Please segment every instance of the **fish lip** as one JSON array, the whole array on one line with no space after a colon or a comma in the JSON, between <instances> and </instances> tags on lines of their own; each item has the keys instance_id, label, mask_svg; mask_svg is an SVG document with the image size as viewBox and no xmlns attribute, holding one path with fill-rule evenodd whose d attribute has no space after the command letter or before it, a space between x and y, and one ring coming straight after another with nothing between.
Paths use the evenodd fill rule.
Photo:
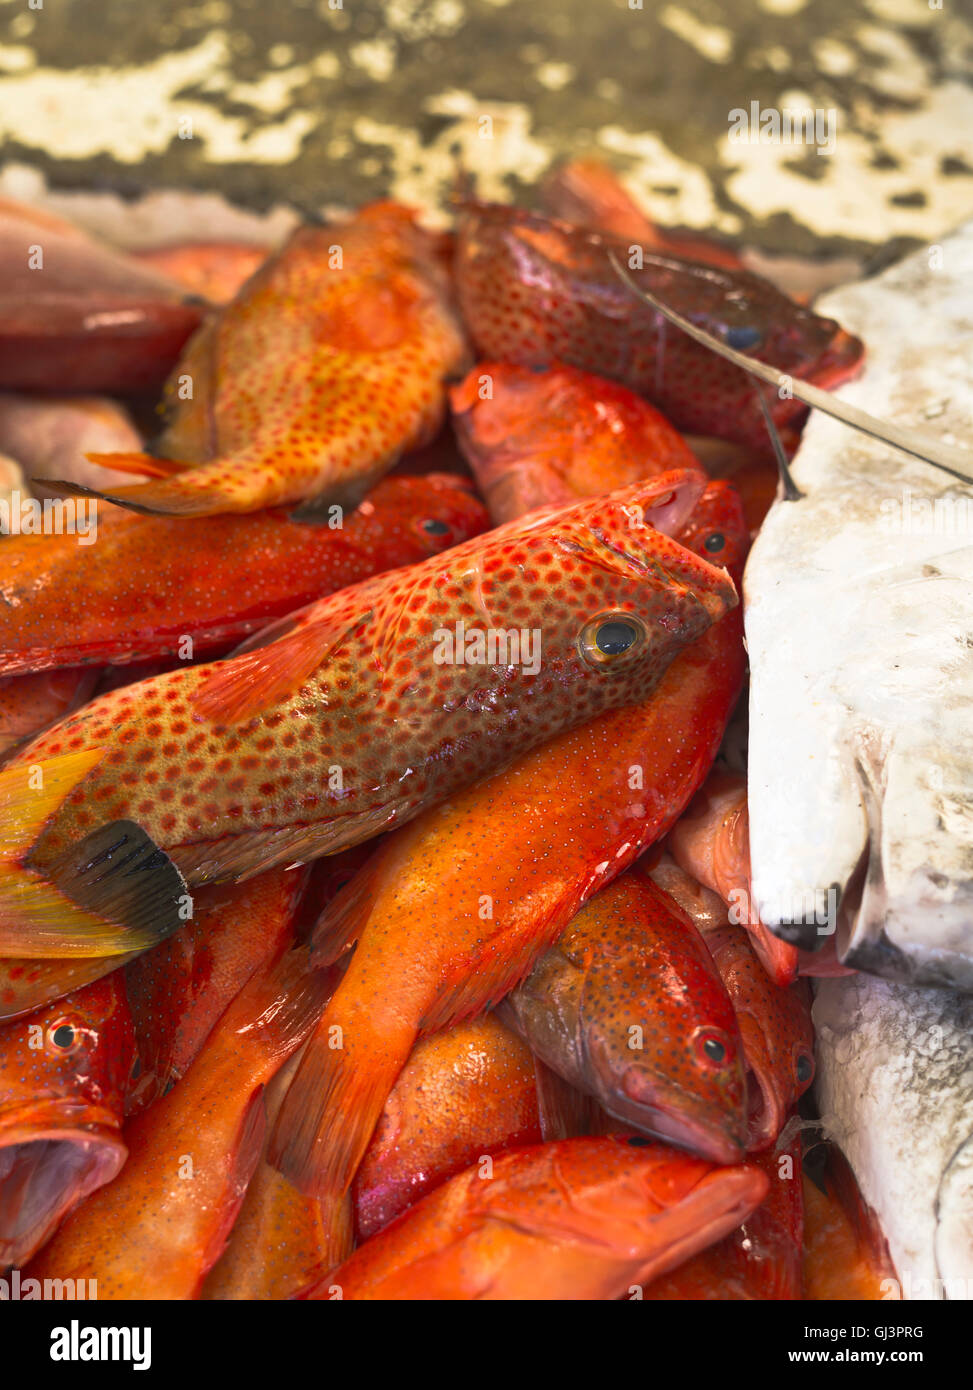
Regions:
<instances>
[{"instance_id":1,"label":"fish lip","mask_svg":"<svg viewBox=\"0 0 973 1390\"><path fill-rule=\"evenodd\" d=\"M119 1117L97 1106L53 1100L32 1105L23 1104L5 1109L0 1115L0 1159L7 1150L46 1141L78 1148L89 1161L66 1173L60 1186L53 1187L49 1199L35 1210L31 1222L22 1228L15 1220L17 1208L8 1213L4 1197L4 1181L0 1179L0 1266L24 1266L47 1240L64 1216L80 1201L117 1176L128 1156L128 1149L122 1137ZM16 1180L17 1173L14 1167L11 1171Z\"/></svg>"},{"instance_id":2,"label":"fish lip","mask_svg":"<svg viewBox=\"0 0 973 1390\"><path fill-rule=\"evenodd\" d=\"M722 1123L708 1120L698 1115L671 1115L654 1101L634 1097L627 1086L623 1092L601 1097L600 1102L612 1117L658 1139L720 1165L740 1164L746 1156L745 1136L733 1137L730 1117Z\"/></svg>"},{"instance_id":3,"label":"fish lip","mask_svg":"<svg viewBox=\"0 0 973 1390\"><path fill-rule=\"evenodd\" d=\"M757 1089L762 1103L759 1115L755 1118L750 1117L748 1108L748 1128L747 1153L760 1152L770 1147L776 1140L783 1125L785 1110L783 1099L773 1082L772 1070L747 1058L748 1095L752 1095L750 1085Z\"/></svg>"}]
</instances>

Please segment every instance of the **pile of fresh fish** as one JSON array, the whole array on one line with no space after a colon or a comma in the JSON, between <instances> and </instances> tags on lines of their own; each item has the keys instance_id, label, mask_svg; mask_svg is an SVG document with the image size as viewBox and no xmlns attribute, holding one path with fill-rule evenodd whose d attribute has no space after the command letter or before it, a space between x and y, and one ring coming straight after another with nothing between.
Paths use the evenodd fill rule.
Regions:
<instances>
[{"instance_id":1,"label":"pile of fresh fish","mask_svg":"<svg viewBox=\"0 0 973 1390\"><path fill-rule=\"evenodd\" d=\"M734 249L654 228L607 170L585 162L564 167L541 190L548 215L471 201L458 206L454 233L430 233L411 210L386 201L293 233L280 249L190 242L128 256L39 211L0 205L0 263L10 269L0 358L0 860L0 1267L84 1282L99 1299L821 1299L901 1297L968 1296L971 1235L969 1011L962 997L874 980L907 954L913 979L967 985L960 849L970 779L960 753L941 754L937 824L907 842L889 777L908 750L911 770L954 729L968 676L934 630L913 645L906 629L930 555L901 545L895 598L851 493L810 468L820 422L793 464L806 498L776 503L740 600L749 548L802 436L808 390L826 403L884 332L850 293L829 318L743 269ZM830 660L804 688L815 652L765 587L793 585L790 613L835 634L826 574L860 561L844 620L866 653L902 619L896 678L916 697L909 742L892 740L893 691L860 711L852 698L880 668ZM821 863L841 889L844 931L786 931L779 905L813 860L808 835L825 826ZM821 746L857 772L868 833L800 766L816 725L800 704L846 709ZM940 546L930 579L944 588L942 630L959 631L961 560ZM745 617L753 672L751 768L739 753ZM751 362L795 384L772 400L754 389ZM912 917L897 910L896 886L911 871ZM868 460L857 436L835 433L844 457ZM947 906L927 925L925 882ZM881 387L890 348L873 350ZM690 317L703 343L668 321Z\"/></svg>"}]
</instances>

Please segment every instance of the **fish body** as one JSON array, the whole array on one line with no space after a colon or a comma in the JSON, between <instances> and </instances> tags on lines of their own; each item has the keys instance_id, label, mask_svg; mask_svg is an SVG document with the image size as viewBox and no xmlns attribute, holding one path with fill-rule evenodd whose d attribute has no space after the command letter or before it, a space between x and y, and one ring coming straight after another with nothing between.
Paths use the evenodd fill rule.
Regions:
<instances>
[{"instance_id":1,"label":"fish body","mask_svg":"<svg viewBox=\"0 0 973 1390\"><path fill-rule=\"evenodd\" d=\"M793 944L813 950L824 941L816 925L830 916L841 963L908 983L973 990L973 877L970 872L973 813L973 749L968 736L973 680L969 643L973 588L973 488L815 411L792 469L803 500L773 506L746 569L747 635L751 660L749 813L755 906L763 923ZM973 409L968 352L973 286L965 268L973 255L972 221L942 243L942 266L920 250L875 278L832 291L824 303L870 343L869 367L860 383L842 389L838 397L895 426L907 425L933 443L970 456L964 472L973 477L968 423Z\"/></svg>"},{"instance_id":2,"label":"fish body","mask_svg":"<svg viewBox=\"0 0 973 1390\"><path fill-rule=\"evenodd\" d=\"M495 523L506 522L537 507L576 500L675 469L696 469L699 463L680 435L657 410L624 386L562 364L541 370L500 362L479 362L461 384L453 388L450 395L455 430Z\"/></svg>"},{"instance_id":3,"label":"fish body","mask_svg":"<svg viewBox=\"0 0 973 1390\"><path fill-rule=\"evenodd\" d=\"M133 251L131 256L140 263L162 273L185 287L190 292L201 296L212 304L221 305L231 301L254 272L263 264L270 252L270 248L241 242L189 242Z\"/></svg>"},{"instance_id":4,"label":"fish body","mask_svg":"<svg viewBox=\"0 0 973 1390\"><path fill-rule=\"evenodd\" d=\"M742 1040L749 1090L747 1151L753 1153L765 1151L775 1143L801 1095L810 1088L814 1075L814 1037L810 1014L811 1000L807 983L801 979L783 987L774 983L758 960L748 933L728 921L724 901L686 874L666 855L650 870L653 881L674 898L700 931L733 1005Z\"/></svg>"},{"instance_id":5,"label":"fish body","mask_svg":"<svg viewBox=\"0 0 973 1390\"><path fill-rule=\"evenodd\" d=\"M0 204L0 389L19 391L63 391L125 393L158 388L189 337L199 325L204 307L176 282L86 235L81 229L41 211L4 200Z\"/></svg>"},{"instance_id":6,"label":"fish body","mask_svg":"<svg viewBox=\"0 0 973 1390\"><path fill-rule=\"evenodd\" d=\"M162 479L103 491L104 496L137 510L184 516L247 511L308 500L354 505L403 453L420 446L435 435L445 412L445 380L466 368L467 347L433 238L416 225L412 211L390 203L379 203L341 224L301 227L192 340L169 383L172 417L151 458L137 455L94 460ZM192 381L191 396L180 385Z\"/></svg>"},{"instance_id":7,"label":"fish body","mask_svg":"<svg viewBox=\"0 0 973 1390\"><path fill-rule=\"evenodd\" d=\"M622 282L612 265L612 255L635 284L642 284L664 302L706 324L716 336L747 345L750 354L788 374L826 386L848 378L860 365L863 346L835 323L793 303L766 281L745 271L720 270L651 251L642 254L640 268L631 268L629 244L502 205L472 204L460 219L455 272L461 308L475 345L483 356L526 366L548 366L557 360L616 380L649 399L677 429L700 435L717 435L767 453L770 441L754 386L746 373L674 330ZM767 402L777 428L792 439L806 412L799 402L777 398Z\"/></svg>"},{"instance_id":8,"label":"fish body","mask_svg":"<svg viewBox=\"0 0 973 1390\"><path fill-rule=\"evenodd\" d=\"M218 1019L251 977L278 956L292 937L294 921L306 882L306 871L277 869L241 885L222 885L200 891L194 899L192 920L167 940L133 960L126 968L127 990L135 1025L140 1064L139 1074L128 1100L127 1114L140 1113L184 1076Z\"/></svg>"},{"instance_id":9,"label":"fish body","mask_svg":"<svg viewBox=\"0 0 973 1390\"><path fill-rule=\"evenodd\" d=\"M0 763L17 746L60 718L69 711L83 705L92 692L97 680L97 671L57 670L0 677Z\"/></svg>"},{"instance_id":10,"label":"fish body","mask_svg":"<svg viewBox=\"0 0 973 1390\"><path fill-rule=\"evenodd\" d=\"M513 1024L544 1062L575 1087L591 1095L618 1121L714 1162L731 1163L741 1161L748 1132L742 1045L733 1007L704 942L683 910L638 869L632 869L591 897L525 979L501 1004L501 1017Z\"/></svg>"},{"instance_id":11,"label":"fish body","mask_svg":"<svg viewBox=\"0 0 973 1390\"><path fill-rule=\"evenodd\" d=\"M490 1177L474 1166L434 1190L301 1296L308 1298L415 1300L600 1300L626 1296L739 1224L762 1199L768 1187L763 1173L746 1166L719 1169L659 1144L633 1148L623 1137L573 1138L519 1149L495 1159Z\"/></svg>"},{"instance_id":12,"label":"fish body","mask_svg":"<svg viewBox=\"0 0 973 1390\"><path fill-rule=\"evenodd\" d=\"M117 973L75 991L43 1009L0 1027L0 1268L23 1265L49 1237L68 1211L116 1176L125 1161L127 1151L122 1132L124 1097L135 1056L133 1027L121 975Z\"/></svg>"},{"instance_id":13,"label":"fish body","mask_svg":"<svg viewBox=\"0 0 973 1390\"><path fill-rule=\"evenodd\" d=\"M418 1036L480 1013L518 983L541 953L556 940L586 899L630 865L642 849L669 829L711 765L743 680L744 660L739 622L732 610L674 663L652 696L623 711L605 714L546 743L390 836L323 915L313 943L319 960L330 959L357 938L353 960L310 1043L278 1119L272 1160L304 1189L337 1198L350 1184L389 1094ZM681 535L698 555L716 554L738 574L747 545L741 506L726 484L712 484ZM341 1029L342 1048L328 1045L332 1024ZM396 999L394 1015L387 1015L390 995Z\"/></svg>"},{"instance_id":14,"label":"fish body","mask_svg":"<svg viewBox=\"0 0 973 1390\"><path fill-rule=\"evenodd\" d=\"M169 856L157 873L175 864L190 885L248 877L267 868L338 852L414 815L518 753L606 710L638 702L654 688L672 659L737 602L732 578L643 523L639 507L659 485L654 481L509 525L419 564L365 581L313 604L277 640L221 663L182 669L103 695L23 749L0 775L25 808L7 812L30 840L29 874L52 873L86 834L123 822ZM45 796L28 793L24 779L37 766L78 779L66 797L45 773ZM9 942L10 955L74 953L70 949L47 950L32 927ZM26 892L20 911L26 914L35 879L13 878L7 893ZM75 954L100 954L113 942L103 937ZM117 932L113 949L128 950L140 943ZM68 937L77 923L68 910L61 916ZM523 631L525 648L518 661L512 645ZM44 815L58 795L58 810Z\"/></svg>"},{"instance_id":15,"label":"fish body","mask_svg":"<svg viewBox=\"0 0 973 1390\"><path fill-rule=\"evenodd\" d=\"M492 1013L420 1039L391 1092L358 1172L352 1189L358 1240L368 1239L432 1189L485 1156L493 1156L524 1145L540 1143L542 1135L533 1055L527 1045Z\"/></svg>"},{"instance_id":16,"label":"fish body","mask_svg":"<svg viewBox=\"0 0 973 1390\"><path fill-rule=\"evenodd\" d=\"M27 480L53 477L95 488L114 483L118 478L112 471L91 462L86 455L91 452L132 452L142 448L141 438L129 413L122 404L107 397L85 396L30 395L10 392L0 395L0 449L20 462ZM47 545L59 546L63 538L47 535L42 538ZM67 536L75 556L81 550L74 536ZM104 509L98 525L105 520Z\"/></svg>"},{"instance_id":17,"label":"fish body","mask_svg":"<svg viewBox=\"0 0 973 1390\"><path fill-rule=\"evenodd\" d=\"M28 1268L30 1276L97 1280L98 1300L194 1299L205 1276L221 1253L260 1155L265 1125L263 1089L301 1042L323 998L324 979L304 974L301 960L288 954L252 978L226 1011L182 1081L125 1128L129 1159L117 1178L73 1213Z\"/></svg>"},{"instance_id":18,"label":"fish body","mask_svg":"<svg viewBox=\"0 0 973 1390\"><path fill-rule=\"evenodd\" d=\"M804 1175L805 1232L803 1273L806 1299L813 1301L878 1301L890 1296L898 1298L898 1280L876 1217L863 1200L850 1166L837 1146L827 1141L818 1141L811 1153L815 1161L815 1177Z\"/></svg>"},{"instance_id":19,"label":"fish body","mask_svg":"<svg viewBox=\"0 0 973 1390\"><path fill-rule=\"evenodd\" d=\"M677 865L703 885L719 894L730 907L730 921L744 925L751 934L755 952L776 984L787 985L797 977L798 951L772 934L756 915L750 890L749 826L746 778L738 774L716 771L710 777L669 837L668 848Z\"/></svg>"},{"instance_id":20,"label":"fish body","mask_svg":"<svg viewBox=\"0 0 973 1390\"><path fill-rule=\"evenodd\" d=\"M97 544L79 546L74 535L9 537L4 543L4 572L0 587L5 601L0 610L0 672L36 671L51 666L107 661L115 664L191 651L195 658L228 646L287 613L377 573L425 559L482 531L487 521L485 510L462 480L432 473L421 478L391 478L380 481L365 502L336 527L299 523L279 510L198 519L147 517L110 507L101 508ZM86 593L86 604L78 606L75 595L79 586Z\"/></svg>"},{"instance_id":21,"label":"fish body","mask_svg":"<svg viewBox=\"0 0 973 1390\"><path fill-rule=\"evenodd\" d=\"M551 216L596 232L601 232L661 253L728 269L743 269L743 262L733 250L714 239L697 234L661 228L649 219L615 173L598 160L574 159L563 164L544 180L541 191L545 209Z\"/></svg>"},{"instance_id":22,"label":"fish body","mask_svg":"<svg viewBox=\"0 0 973 1390\"><path fill-rule=\"evenodd\" d=\"M973 998L951 990L911 987L862 974L816 981L814 1011L818 1072L815 1093L824 1128L848 1159L863 1200L879 1219L898 1278L898 1286L882 1295L910 1300L969 1300L973 1291Z\"/></svg>"},{"instance_id":23,"label":"fish body","mask_svg":"<svg viewBox=\"0 0 973 1390\"><path fill-rule=\"evenodd\" d=\"M803 1273L804 1201L801 1161L801 1142L799 1133L783 1151L767 1151L746 1161L764 1173L768 1181L767 1197L736 1229L644 1289L643 1298L648 1301L792 1301L804 1298Z\"/></svg>"}]
</instances>

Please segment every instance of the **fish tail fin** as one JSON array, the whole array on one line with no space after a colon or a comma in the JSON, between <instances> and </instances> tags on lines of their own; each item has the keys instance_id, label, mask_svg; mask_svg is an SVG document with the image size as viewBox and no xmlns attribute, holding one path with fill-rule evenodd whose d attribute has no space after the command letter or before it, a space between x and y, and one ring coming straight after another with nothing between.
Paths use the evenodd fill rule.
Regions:
<instances>
[{"instance_id":1,"label":"fish tail fin","mask_svg":"<svg viewBox=\"0 0 973 1390\"><path fill-rule=\"evenodd\" d=\"M95 489L65 480L45 480L73 495L94 497L146 515L197 516L250 512L288 500L279 472L257 459L217 458L210 462L131 486ZM158 473L162 462L145 455L126 456L146 461L139 470L127 469L122 471L149 471L148 464Z\"/></svg>"},{"instance_id":2,"label":"fish tail fin","mask_svg":"<svg viewBox=\"0 0 973 1390\"><path fill-rule=\"evenodd\" d=\"M374 1024L364 1009L344 1010L327 1009L310 1041L280 1109L268 1152L269 1161L302 1191L326 1203L338 1202L347 1193L393 1086L410 1053L416 1034L411 1025Z\"/></svg>"},{"instance_id":3,"label":"fish tail fin","mask_svg":"<svg viewBox=\"0 0 973 1390\"><path fill-rule=\"evenodd\" d=\"M140 475L149 478L166 478L182 472L194 466L186 462L167 458L159 458L143 452L114 452L110 453L90 452L85 455L88 460L105 468L124 473Z\"/></svg>"},{"instance_id":4,"label":"fish tail fin","mask_svg":"<svg viewBox=\"0 0 973 1390\"><path fill-rule=\"evenodd\" d=\"M185 920L184 906L190 902L185 881L177 868L141 827L130 821L112 821L71 846L42 872L26 866L23 861L46 823L103 756L104 749L90 749L31 762L23 760L0 771L0 955L29 958L106 956L152 947L176 930Z\"/></svg>"}]
</instances>

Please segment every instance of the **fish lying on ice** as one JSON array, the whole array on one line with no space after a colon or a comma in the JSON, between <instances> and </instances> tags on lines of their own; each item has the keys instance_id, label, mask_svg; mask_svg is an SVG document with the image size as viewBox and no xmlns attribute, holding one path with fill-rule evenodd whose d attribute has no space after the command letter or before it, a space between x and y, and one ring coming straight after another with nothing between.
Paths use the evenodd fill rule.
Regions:
<instances>
[{"instance_id":1,"label":"fish lying on ice","mask_svg":"<svg viewBox=\"0 0 973 1390\"><path fill-rule=\"evenodd\" d=\"M866 1203L874 1210L885 1234L901 1288L887 1287L880 1296L925 1299L973 1299L973 999L954 990L921 989L860 974L819 981L813 1012L818 1048L817 1098L825 1127L847 1156Z\"/></svg>"}]
</instances>

